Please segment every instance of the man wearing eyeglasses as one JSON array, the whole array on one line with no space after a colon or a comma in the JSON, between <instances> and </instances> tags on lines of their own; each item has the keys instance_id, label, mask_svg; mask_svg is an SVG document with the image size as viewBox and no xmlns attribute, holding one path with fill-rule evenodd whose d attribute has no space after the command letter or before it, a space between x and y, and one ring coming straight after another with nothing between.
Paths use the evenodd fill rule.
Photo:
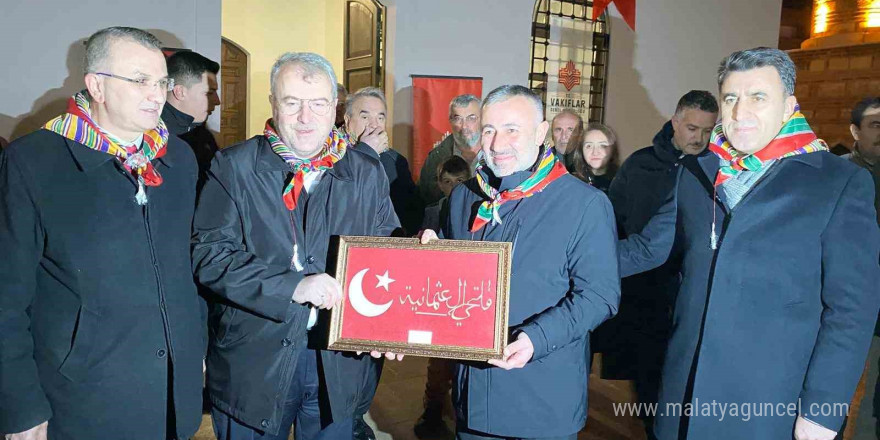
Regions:
<instances>
[{"instance_id":1,"label":"man wearing eyeglasses","mask_svg":"<svg viewBox=\"0 0 880 440\"><path fill-rule=\"evenodd\" d=\"M210 319L211 334L207 359L208 386L215 432L220 440L253 439L287 439L293 425L297 440L352 438L353 416L371 366L368 356L326 350L327 310L339 304L343 288L327 271L331 235L388 236L400 226L389 196L389 184L381 163L367 147L355 147L334 128L337 76L326 59L314 53L286 53L275 62L270 75L272 118L267 121L263 134L223 150L213 159L194 219L193 269L200 283L220 298L221 310Z\"/></svg>"},{"instance_id":2,"label":"man wearing eyeglasses","mask_svg":"<svg viewBox=\"0 0 880 440\"><path fill-rule=\"evenodd\" d=\"M174 80L174 85L167 95L167 101L162 112L162 119L166 124L170 133L179 137L189 144L195 154L199 167L200 185L204 178L204 174L218 148L216 141L206 126L206 120L220 102L217 92L218 86L216 77L220 67L218 63L192 51L179 51L167 59L168 73L169 77Z\"/></svg>"},{"instance_id":3,"label":"man wearing eyeglasses","mask_svg":"<svg viewBox=\"0 0 880 440\"><path fill-rule=\"evenodd\" d=\"M206 340L201 307L190 269L190 227L193 216L197 166L190 148L169 133L159 117L170 84L160 42L152 35L136 28L112 27L97 32L86 41L85 89L70 99L67 112L48 122L42 129L21 138L0 153L0 249L13 256L0 265L0 430L9 439L155 439L190 438L201 422L202 361Z\"/></svg>"},{"instance_id":4,"label":"man wearing eyeglasses","mask_svg":"<svg viewBox=\"0 0 880 440\"><path fill-rule=\"evenodd\" d=\"M440 164L453 155L459 156L466 160L472 167L476 167L476 157L480 149L479 143L480 137L480 98L470 94L456 96L450 103L449 119L452 130L452 135L445 138L431 150L420 172L419 181L419 189L422 200L427 206L440 200L444 196L437 184L437 170Z\"/></svg>"}]
</instances>

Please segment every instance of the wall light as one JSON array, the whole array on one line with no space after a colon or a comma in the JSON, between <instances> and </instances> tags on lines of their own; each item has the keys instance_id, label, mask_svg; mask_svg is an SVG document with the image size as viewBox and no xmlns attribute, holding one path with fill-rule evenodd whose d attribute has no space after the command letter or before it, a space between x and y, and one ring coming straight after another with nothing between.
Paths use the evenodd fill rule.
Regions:
<instances>
[{"instance_id":1,"label":"wall light","mask_svg":"<svg viewBox=\"0 0 880 440\"><path fill-rule=\"evenodd\" d=\"M826 2L822 1L815 10L814 21L814 34L818 34L823 33L827 31L827 20L830 10Z\"/></svg>"},{"instance_id":2,"label":"wall light","mask_svg":"<svg viewBox=\"0 0 880 440\"><path fill-rule=\"evenodd\" d=\"M880 0L874 0L871 4L866 14L866 27L880 27Z\"/></svg>"}]
</instances>

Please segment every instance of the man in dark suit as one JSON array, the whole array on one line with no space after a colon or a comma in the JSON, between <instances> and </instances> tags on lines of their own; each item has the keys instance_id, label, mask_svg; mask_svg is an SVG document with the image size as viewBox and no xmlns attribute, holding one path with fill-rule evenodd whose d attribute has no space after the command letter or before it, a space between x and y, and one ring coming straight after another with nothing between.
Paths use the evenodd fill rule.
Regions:
<instances>
[{"instance_id":1,"label":"man in dark suit","mask_svg":"<svg viewBox=\"0 0 880 440\"><path fill-rule=\"evenodd\" d=\"M190 239L195 199L197 167L191 150L175 136L170 136L159 116L170 84L160 41L147 32L135 28L114 27L95 32L86 43L85 89L70 99L66 113L48 122L42 129L18 139L0 153L0 249L12 256L0 264L0 429L10 439L46 440L117 438L150 440L192 437L201 423L202 362L205 351L206 333L201 304L190 272Z\"/></svg>"},{"instance_id":2,"label":"man in dark suit","mask_svg":"<svg viewBox=\"0 0 880 440\"><path fill-rule=\"evenodd\" d=\"M511 339L500 360L458 363L453 396L457 414L457 438L465 440L515 438L575 439L586 421L588 332L616 313L620 291L615 248L616 236L612 207L605 194L569 174L553 149L542 145L549 128L540 98L524 86L506 85L491 91L482 103L481 158L474 178L456 186L449 198L449 219L441 230L444 238L476 241L513 242L508 324ZM422 237L423 243L435 236L427 231Z\"/></svg>"},{"instance_id":3,"label":"man in dark suit","mask_svg":"<svg viewBox=\"0 0 880 440\"><path fill-rule=\"evenodd\" d=\"M194 221L193 268L199 282L215 294L219 311L213 312L207 363L207 382L215 431L221 440L256 439L287 439L293 425L298 440L352 438L352 422L371 363L370 357L326 350L327 316L318 309L329 309L341 302L342 286L326 271L332 256L331 235L389 236L399 225L388 194L388 181L380 163L366 146L356 148L333 127L336 97L336 76L328 60L314 53L285 53L274 63L270 78L272 115L262 134L216 154L199 200Z\"/></svg>"},{"instance_id":4,"label":"man in dark suit","mask_svg":"<svg viewBox=\"0 0 880 440\"><path fill-rule=\"evenodd\" d=\"M719 67L721 122L713 131L708 154L700 157L698 170L682 170L669 200L642 231L619 244L621 276L628 276L664 263L677 233L683 242L682 283L675 306L673 329L664 363L655 433L659 439L762 439L831 440L840 427L862 371L880 303L880 237L873 205L873 183L868 172L828 152L825 143L817 138L798 109L795 94L795 65L786 53L776 49L758 48L732 53Z\"/></svg>"}]
</instances>

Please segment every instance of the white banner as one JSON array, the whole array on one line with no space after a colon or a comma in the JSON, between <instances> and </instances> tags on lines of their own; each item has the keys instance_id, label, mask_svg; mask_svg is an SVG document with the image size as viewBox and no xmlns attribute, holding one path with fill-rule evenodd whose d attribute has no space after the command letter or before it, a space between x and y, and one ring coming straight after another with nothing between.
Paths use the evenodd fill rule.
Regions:
<instances>
[{"instance_id":1,"label":"white banner","mask_svg":"<svg viewBox=\"0 0 880 440\"><path fill-rule=\"evenodd\" d=\"M550 43L547 47L547 59L545 69L548 75L545 111L546 120L551 121L554 116L565 109L569 109L580 115L584 121L588 121L588 112L590 100L590 85L591 65L593 57L592 44L592 22L555 16L550 16Z\"/></svg>"}]
</instances>

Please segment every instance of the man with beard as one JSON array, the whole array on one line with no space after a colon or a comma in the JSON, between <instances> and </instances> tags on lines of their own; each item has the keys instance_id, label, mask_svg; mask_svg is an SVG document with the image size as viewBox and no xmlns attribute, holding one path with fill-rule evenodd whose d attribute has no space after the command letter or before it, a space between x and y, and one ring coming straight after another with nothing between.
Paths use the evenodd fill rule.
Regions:
<instances>
[{"instance_id":1,"label":"man with beard","mask_svg":"<svg viewBox=\"0 0 880 440\"><path fill-rule=\"evenodd\" d=\"M587 357L590 331L615 314L619 299L619 282L615 248L616 236L612 207L604 193L569 174L553 149L542 145L549 129L540 98L526 87L506 84L488 93L482 105L481 161L473 178L455 187L449 197L449 219L440 231L448 239L514 243L509 298L509 344L504 348L502 359L457 363L454 393L458 440L511 438L575 439L587 417ZM426 229L421 242L428 242L437 235Z\"/></svg>"},{"instance_id":2,"label":"man with beard","mask_svg":"<svg viewBox=\"0 0 880 440\"><path fill-rule=\"evenodd\" d=\"M456 155L462 157L472 166L476 166L476 158L479 151L480 128L480 98L470 94L456 96L450 103L449 112L449 119L452 129L452 135L445 138L429 153L420 172L419 181L419 187L421 198L425 205L430 205L441 199L443 195L437 184L437 169L449 156Z\"/></svg>"},{"instance_id":3,"label":"man with beard","mask_svg":"<svg viewBox=\"0 0 880 440\"><path fill-rule=\"evenodd\" d=\"M583 132L584 126L582 118L571 109L566 109L554 116L551 125L551 135L553 140L553 144L558 154L565 155L568 151L568 144L574 134Z\"/></svg>"},{"instance_id":4,"label":"man with beard","mask_svg":"<svg viewBox=\"0 0 880 440\"><path fill-rule=\"evenodd\" d=\"M113 26L94 33L85 44L84 89L70 99L65 113L47 122L43 128L16 140L0 154L0 249L12 256L0 264L0 429L10 440L140 439L144 440L190 438L200 426L202 401L202 365L206 336L203 311L190 270L190 239L196 191L197 164L191 150L178 137L170 136L159 116L171 84L158 38L140 29Z\"/></svg>"},{"instance_id":5,"label":"man with beard","mask_svg":"<svg viewBox=\"0 0 880 440\"><path fill-rule=\"evenodd\" d=\"M206 126L206 120L221 101L217 93L218 85L216 76L220 68L219 64L195 52L189 51L179 51L167 59L169 77L174 79L174 88L167 94L167 101L162 112L162 118L168 127L170 133L179 137L188 143L195 154L200 170L199 183L203 183L206 170L218 148L213 135Z\"/></svg>"},{"instance_id":6,"label":"man with beard","mask_svg":"<svg viewBox=\"0 0 880 440\"><path fill-rule=\"evenodd\" d=\"M756 48L733 53L720 64L718 77L721 121L713 130L708 153L698 158L698 170L682 169L668 200L643 229L618 245L621 275L626 276L659 266L666 261L674 242L682 243L681 286L676 299L672 330L663 369L654 434L660 439L762 439L831 440L840 428L865 363L880 302L880 238L874 206L874 185L868 172L832 154L810 128L794 97L796 68L788 54L775 48ZM705 417L706 402L727 408L734 406L757 417Z\"/></svg>"},{"instance_id":7,"label":"man with beard","mask_svg":"<svg viewBox=\"0 0 880 440\"><path fill-rule=\"evenodd\" d=\"M880 167L878 163L880 159L880 97L874 96L860 101L851 112L851 123L850 128L854 141L852 153L846 156L850 161L872 173L875 187L875 195L874 204L880 226ZM874 336L868 356L869 365L866 374L866 391L862 399L856 423L856 438L874 438L880 436L880 426L878 412L880 405L877 399L880 394L876 389L880 384L878 377L880 370L880 320L874 329Z\"/></svg>"},{"instance_id":8,"label":"man with beard","mask_svg":"<svg viewBox=\"0 0 880 440\"><path fill-rule=\"evenodd\" d=\"M598 328L593 337L593 349L602 353L603 377L613 379L634 379L639 402L650 404L656 402L661 368L670 326L670 309L679 285L678 260L674 257L662 266L654 270L623 279L620 310L617 316ZM614 208L620 235L624 237L639 232L662 204L675 184L678 166L698 166L695 157L704 151L717 118L718 104L710 92L693 90L680 97L673 116L654 137L653 145L636 151L623 164L613 180L608 194ZM646 415L644 419L650 440L653 417Z\"/></svg>"},{"instance_id":9,"label":"man with beard","mask_svg":"<svg viewBox=\"0 0 880 440\"><path fill-rule=\"evenodd\" d=\"M199 282L219 297L220 311L212 316L207 365L207 382L215 431L220 440L256 439L287 439L293 424L297 440L351 438L353 416L371 364L368 356L326 350L327 314L319 311L334 307L341 301L342 287L328 272L331 235L388 236L399 226L389 195L388 182L380 162L364 147L355 148L333 127L337 95L335 74L328 60L314 53L286 53L275 62L270 75L272 118L266 123L264 134L223 150L214 158L194 219L193 268Z\"/></svg>"}]
</instances>

